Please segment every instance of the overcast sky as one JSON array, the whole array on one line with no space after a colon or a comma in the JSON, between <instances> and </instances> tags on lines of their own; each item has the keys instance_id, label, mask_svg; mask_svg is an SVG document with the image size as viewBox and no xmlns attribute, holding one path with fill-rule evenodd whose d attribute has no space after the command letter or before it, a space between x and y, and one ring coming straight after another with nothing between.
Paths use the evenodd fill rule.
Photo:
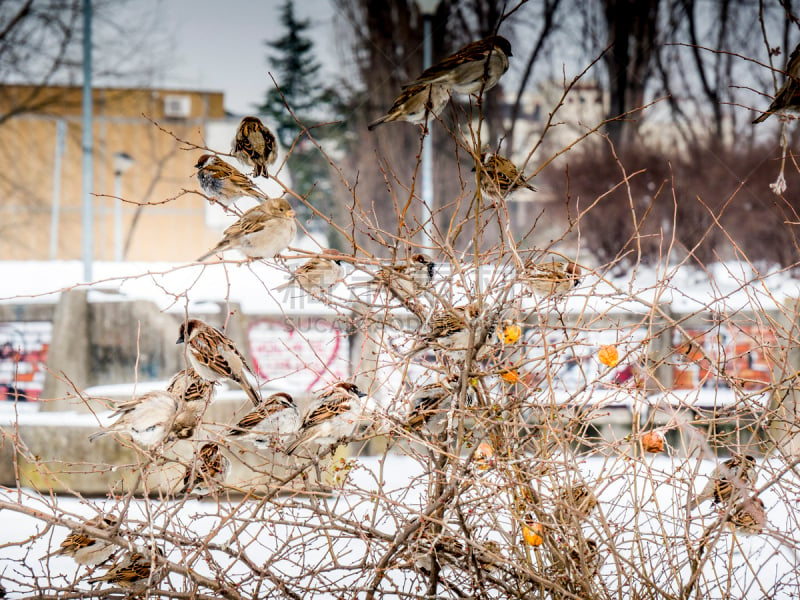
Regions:
<instances>
[{"instance_id":1,"label":"overcast sky","mask_svg":"<svg viewBox=\"0 0 800 600\"><path fill-rule=\"evenodd\" d=\"M272 84L268 77L267 49L264 42L278 38L283 32L280 20L280 10L283 0L225 0L221 2L206 0L155 0L153 9L160 13L158 20L168 37L170 59L163 65L164 71L155 84L167 87L186 87L224 92L226 109L235 113L252 112ZM311 18L313 38L320 62L329 73L335 68L336 51L334 29L334 13L329 0L295 0L295 10L298 18Z\"/></svg>"}]
</instances>

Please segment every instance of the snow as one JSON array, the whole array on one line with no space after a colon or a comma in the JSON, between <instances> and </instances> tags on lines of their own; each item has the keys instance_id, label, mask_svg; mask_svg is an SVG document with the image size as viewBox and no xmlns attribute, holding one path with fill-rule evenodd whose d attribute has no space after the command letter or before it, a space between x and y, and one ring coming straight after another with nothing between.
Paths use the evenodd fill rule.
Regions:
<instances>
[{"instance_id":1,"label":"snow","mask_svg":"<svg viewBox=\"0 0 800 600\"><path fill-rule=\"evenodd\" d=\"M632 461L593 457L576 462L581 476L594 485L600 508L583 524L583 535L600 541L603 560L600 575L611 596L627 594L631 562L645 567L654 583L673 595L688 578L687 544L696 550L703 531L719 518L707 505L694 513L687 527L683 507L688 489L672 477L679 469L698 469L701 474L709 474L716 464L660 455ZM310 517L313 503L307 499L302 506L277 498L264 509L260 501L163 501L152 498L132 500L124 517L131 530L146 531L148 526L159 532L162 527L192 542L206 539L241 551L256 565L268 564L271 572L297 583L314 581L322 587L330 580L331 592L314 595L324 600L335 598L336 585L364 585L367 578L349 568L367 556L376 559L358 533L329 537L330 547L316 531L317 517ZM770 486L760 494L769 514L765 533L755 536L732 535L725 527L710 546L700 581L708 599L745 597L796 598L800 592L797 566L793 495L783 490L796 490L798 482L779 458L759 462L759 487L781 475L782 487ZM392 536L425 505L428 482L419 462L407 456L392 454L385 458L364 456L355 458L342 492L325 501L331 518L356 521ZM4 512L4 525L0 532L0 575L12 597L31 591L30 585L89 587L82 579L85 571L67 558L40 559L62 541L68 530L60 525L49 530L36 515ZM0 502L20 503L26 510L66 518L69 522L116 509L114 501L104 498L53 497L30 490L0 489ZM499 514L499 524L510 523L502 476L495 468L480 474L473 487L465 493L465 506L480 506ZM246 568L224 553L212 551L214 558L230 568L224 576L244 593L254 593L253 581ZM478 539L505 540L499 531L488 530L481 516L475 516L473 535ZM389 578L401 588L412 585L409 573L390 568ZM165 556L180 565L192 551L169 546ZM338 567L314 573L315 567L328 563L331 551L335 552ZM192 567L198 574L212 575L203 558ZM191 590L174 573L170 581L179 590ZM388 499L376 507L375 493ZM622 562L615 562L609 548L613 547ZM702 475L695 479L697 488L706 482ZM220 519L231 512L237 515L235 519ZM501 546L501 556L512 551ZM19 581L11 587L9 577Z\"/></svg>"}]
</instances>

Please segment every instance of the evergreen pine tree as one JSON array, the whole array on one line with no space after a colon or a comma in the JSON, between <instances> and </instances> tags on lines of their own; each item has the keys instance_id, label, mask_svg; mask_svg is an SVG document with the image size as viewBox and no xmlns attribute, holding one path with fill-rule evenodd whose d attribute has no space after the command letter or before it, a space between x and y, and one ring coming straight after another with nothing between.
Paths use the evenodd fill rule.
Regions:
<instances>
[{"instance_id":1,"label":"evergreen pine tree","mask_svg":"<svg viewBox=\"0 0 800 600\"><path fill-rule=\"evenodd\" d=\"M270 71L279 89L270 82L270 87L259 110L276 124L276 135L285 152L293 149L286 162L292 178L293 189L324 213L329 214L330 185L328 163L325 158L306 135L296 139L302 130L286 106L290 107L296 116L311 132L316 141L329 140L337 135L339 129L333 125L315 128L317 124L336 121L338 112L335 92L322 86L319 77L320 65L313 57L313 41L305 34L310 26L310 20L298 20L295 15L293 0L286 0L281 9L281 22L286 32L277 40L265 42L272 51L268 59ZM301 217L309 218L311 212L301 205L299 211Z\"/></svg>"}]
</instances>

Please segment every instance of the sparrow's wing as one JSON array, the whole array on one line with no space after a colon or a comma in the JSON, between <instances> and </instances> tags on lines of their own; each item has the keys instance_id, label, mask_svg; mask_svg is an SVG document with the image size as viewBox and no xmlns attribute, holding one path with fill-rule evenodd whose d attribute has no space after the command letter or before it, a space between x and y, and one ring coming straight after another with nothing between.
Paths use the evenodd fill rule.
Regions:
<instances>
[{"instance_id":1,"label":"sparrow's wing","mask_svg":"<svg viewBox=\"0 0 800 600\"><path fill-rule=\"evenodd\" d=\"M485 62L490 52L494 46L490 37L470 43L457 52L425 70L417 79L404 87L408 87L414 85L441 82L446 83L452 75L454 69L469 63L476 62Z\"/></svg>"},{"instance_id":2,"label":"sparrow's wing","mask_svg":"<svg viewBox=\"0 0 800 600\"><path fill-rule=\"evenodd\" d=\"M324 422L334 417L345 413L349 411L351 407L349 398L340 394L334 393L328 397L320 404L312 410L309 414L305 416L301 429L307 429Z\"/></svg>"},{"instance_id":3,"label":"sparrow's wing","mask_svg":"<svg viewBox=\"0 0 800 600\"><path fill-rule=\"evenodd\" d=\"M232 368L229 362L225 359L224 354L219 350L227 349L230 345L219 333L212 329L208 329L199 332L187 342L195 358L201 363L215 372L228 377L232 375Z\"/></svg>"},{"instance_id":4,"label":"sparrow's wing","mask_svg":"<svg viewBox=\"0 0 800 600\"><path fill-rule=\"evenodd\" d=\"M463 316L463 312L457 309L453 309L459 314L452 314L449 312L443 312L434 314L431 321L431 331L428 337L445 337L462 330L465 326L465 322Z\"/></svg>"},{"instance_id":5,"label":"sparrow's wing","mask_svg":"<svg viewBox=\"0 0 800 600\"><path fill-rule=\"evenodd\" d=\"M272 218L263 210L261 204L248 210L235 222L224 230L224 238L230 240L239 238L246 234L255 232L263 228L264 222Z\"/></svg>"},{"instance_id":6,"label":"sparrow's wing","mask_svg":"<svg viewBox=\"0 0 800 600\"><path fill-rule=\"evenodd\" d=\"M787 63L786 70L787 75L797 80L800 79L800 44L799 44L790 55L789 59Z\"/></svg>"}]
</instances>

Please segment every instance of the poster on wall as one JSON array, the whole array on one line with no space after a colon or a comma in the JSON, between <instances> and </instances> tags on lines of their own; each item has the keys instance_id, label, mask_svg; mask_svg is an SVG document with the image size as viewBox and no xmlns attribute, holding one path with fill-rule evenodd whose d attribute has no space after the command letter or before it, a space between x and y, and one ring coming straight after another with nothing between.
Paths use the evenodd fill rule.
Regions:
<instances>
[{"instance_id":1,"label":"poster on wall","mask_svg":"<svg viewBox=\"0 0 800 600\"><path fill-rule=\"evenodd\" d=\"M348 336L328 320L317 318L296 320L293 327L282 320L259 320L249 328L249 346L255 369L259 378L273 383L277 386L284 386L289 393L315 391L337 380L350 377Z\"/></svg>"},{"instance_id":2,"label":"poster on wall","mask_svg":"<svg viewBox=\"0 0 800 600\"><path fill-rule=\"evenodd\" d=\"M47 354L52 338L52 322L22 322L0 322L0 401L34 401L39 400L44 384Z\"/></svg>"}]
</instances>

